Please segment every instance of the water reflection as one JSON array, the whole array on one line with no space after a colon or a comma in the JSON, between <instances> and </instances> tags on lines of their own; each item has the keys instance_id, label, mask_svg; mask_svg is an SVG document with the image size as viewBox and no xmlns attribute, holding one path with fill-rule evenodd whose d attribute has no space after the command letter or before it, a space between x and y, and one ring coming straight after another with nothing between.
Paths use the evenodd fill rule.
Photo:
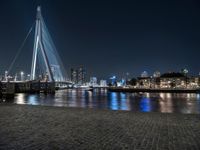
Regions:
<instances>
[{"instance_id":1,"label":"water reflection","mask_svg":"<svg viewBox=\"0 0 200 150\"><path fill-rule=\"evenodd\" d=\"M36 99L37 99L37 95L30 95L28 99L28 104L37 105L39 104Z\"/></svg>"},{"instance_id":2,"label":"water reflection","mask_svg":"<svg viewBox=\"0 0 200 150\"><path fill-rule=\"evenodd\" d=\"M189 94L185 93L181 94L169 93L124 93L108 92L104 89L97 89L92 92L88 91L80 90L71 89L67 90L63 90L59 91L54 95L34 94L16 94L14 100L8 102L10 103L36 105L58 106L63 107L72 107L95 108L102 109L119 110L137 111L146 112L150 112L173 113L200 113L200 94ZM1 100L2 104L5 101Z\"/></svg>"},{"instance_id":3,"label":"water reflection","mask_svg":"<svg viewBox=\"0 0 200 150\"><path fill-rule=\"evenodd\" d=\"M117 93L114 92L109 95L111 95L110 98L111 102L110 100L110 108L113 110L118 110L119 108L119 106L117 100Z\"/></svg>"},{"instance_id":4,"label":"water reflection","mask_svg":"<svg viewBox=\"0 0 200 150\"><path fill-rule=\"evenodd\" d=\"M160 112L165 113L172 113L174 111L174 107L172 101L172 97L172 93L160 93L159 105L160 107ZM173 97L174 98L176 98L176 96Z\"/></svg>"},{"instance_id":5,"label":"water reflection","mask_svg":"<svg viewBox=\"0 0 200 150\"><path fill-rule=\"evenodd\" d=\"M140 102L140 107L142 112L150 112L151 110L151 106L150 102L151 104L150 98L146 97L142 97L141 101Z\"/></svg>"}]
</instances>

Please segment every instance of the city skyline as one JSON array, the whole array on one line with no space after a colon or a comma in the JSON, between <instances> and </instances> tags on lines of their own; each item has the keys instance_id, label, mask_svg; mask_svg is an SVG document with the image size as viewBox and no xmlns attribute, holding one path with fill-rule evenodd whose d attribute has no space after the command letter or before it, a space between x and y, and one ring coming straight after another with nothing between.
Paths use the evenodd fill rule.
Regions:
<instances>
[{"instance_id":1,"label":"city skyline","mask_svg":"<svg viewBox=\"0 0 200 150\"><path fill-rule=\"evenodd\" d=\"M78 66L83 65L91 76L96 76L99 78L107 78L115 74L120 75L128 72L134 76L139 76L145 70L151 74L157 70L161 72L174 71L176 72L183 68L189 69L189 72L197 75L200 70L196 62L200 53L198 50L200 46L199 43L200 23L197 18L200 16L199 6L199 2L195 1L190 2L184 1L178 4L178 1L168 2L158 2L154 1L148 2L134 2L128 1L122 4L116 1L111 1L107 2L103 1L99 2L85 1L69 2L61 1L33 1L29 2L21 0L21 3L10 1L1 1L1 17L4 22L0 26L0 49L3 54L0 58L1 67L0 70L3 73L9 66L25 36L35 20L35 11L37 6L41 4L45 20L65 67L68 72L68 78L70 69L74 66ZM31 61L34 35L33 32L23 50L23 56L19 55L19 60L15 66L16 71L24 70L28 72L31 65ZM25 57L28 63L23 63Z\"/></svg>"}]
</instances>

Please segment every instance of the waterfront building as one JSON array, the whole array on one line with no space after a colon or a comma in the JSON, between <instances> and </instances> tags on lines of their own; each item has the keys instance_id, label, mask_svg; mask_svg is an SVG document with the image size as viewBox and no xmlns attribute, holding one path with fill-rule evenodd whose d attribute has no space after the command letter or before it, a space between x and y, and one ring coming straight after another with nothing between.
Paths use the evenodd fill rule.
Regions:
<instances>
[{"instance_id":1,"label":"waterfront building","mask_svg":"<svg viewBox=\"0 0 200 150\"><path fill-rule=\"evenodd\" d=\"M188 83L187 88L199 88L200 86L200 77L191 77L189 78L188 79Z\"/></svg>"},{"instance_id":2,"label":"waterfront building","mask_svg":"<svg viewBox=\"0 0 200 150\"><path fill-rule=\"evenodd\" d=\"M155 71L153 74L154 79L155 78L159 78L161 74L159 71Z\"/></svg>"},{"instance_id":3,"label":"waterfront building","mask_svg":"<svg viewBox=\"0 0 200 150\"><path fill-rule=\"evenodd\" d=\"M116 86L117 86L117 78L114 74L114 76L110 77L111 83L111 85Z\"/></svg>"},{"instance_id":4,"label":"waterfront building","mask_svg":"<svg viewBox=\"0 0 200 150\"><path fill-rule=\"evenodd\" d=\"M160 88L160 77L153 77L151 81L151 87L154 88Z\"/></svg>"},{"instance_id":5,"label":"waterfront building","mask_svg":"<svg viewBox=\"0 0 200 150\"><path fill-rule=\"evenodd\" d=\"M86 83L86 71L82 66L78 68L71 68L71 81L76 84L82 85Z\"/></svg>"},{"instance_id":6,"label":"waterfront building","mask_svg":"<svg viewBox=\"0 0 200 150\"><path fill-rule=\"evenodd\" d=\"M180 73L170 72L172 73L166 73L162 75L161 74L160 81L160 87L163 88L187 88L188 80L188 79L184 74Z\"/></svg>"},{"instance_id":7,"label":"waterfront building","mask_svg":"<svg viewBox=\"0 0 200 150\"><path fill-rule=\"evenodd\" d=\"M126 81L123 77L121 80L121 86L126 86Z\"/></svg>"},{"instance_id":8,"label":"waterfront building","mask_svg":"<svg viewBox=\"0 0 200 150\"><path fill-rule=\"evenodd\" d=\"M191 77L185 76L187 75L179 72L177 73L175 72L165 73L161 75L160 76L160 72L156 72L152 75L154 76L147 76L147 73L143 73L141 76L143 77L138 77L136 87L141 88L164 88L175 89L192 88L199 88L200 84L200 77Z\"/></svg>"},{"instance_id":9,"label":"waterfront building","mask_svg":"<svg viewBox=\"0 0 200 150\"><path fill-rule=\"evenodd\" d=\"M81 85L85 84L86 82L86 70L82 67L84 66L82 66L78 68L78 84Z\"/></svg>"},{"instance_id":10,"label":"waterfront building","mask_svg":"<svg viewBox=\"0 0 200 150\"><path fill-rule=\"evenodd\" d=\"M151 88L151 78L149 77L138 77L137 80L137 87L142 88ZM145 76L146 76L146 75L145 74Z\"/></svg>"},{"instance_id":11,"label":"waterfront building","mask_svg":"<svg viewBox=\"0 0 200 150\"><path fill-rule=\"evenodd\" d=\"M71 68L71 73L70 78L71 76L71 81L76 84L78 83L77 72L77 70L73 68Z\"/></svg>"},{"instance_id":12,"label":"waterfront building","mask_svg":"<svg viewBox=\"0 0 200 150\"><path fill-rule=\"evenodd\" d=\"M151 78L151 82L150 85L151 83L150 87L153 88L160 88L160 79L161 73L159 71L155 71L153 74L153 76Z\"/></svg>"},{"instance_id":13,"label":"waterfront building","mask_svg":"<svg viewBox=\"0 0 200 150\"><path fill-rule=\"evenodd\" d=\"M107 81L105 80L100 80L100 86L102 87L106 87L107 85Z\"/></svg>"},{"instance_id":14,"label":"waterfront building","mask_svg":"<svg viewBox=\"0 0 200 150\"><path fill-rule=\"evenodd\" d=\"M137 78L137 86L140 88L150 88L151 79L148 74L147 71L143 71L141 74L141 76Z\"/></svg>"},{"instance_id":15,"label":"waterfront building","mask_svg":"<svg viewBox=\"0 0 200 150\"><path fill-rule=\"evenodd\" d=\"M95 77L90 77L90 86L93 86L94 87L98 85L97 82L97 78Z\"/></svg>"}]
</instances>

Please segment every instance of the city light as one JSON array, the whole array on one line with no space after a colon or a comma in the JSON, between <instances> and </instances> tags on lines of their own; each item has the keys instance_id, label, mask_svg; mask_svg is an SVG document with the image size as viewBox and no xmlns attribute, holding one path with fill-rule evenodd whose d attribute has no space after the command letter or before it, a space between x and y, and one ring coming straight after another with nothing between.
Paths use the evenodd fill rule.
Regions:
<instances>
[{"instance_id":1,"label":"city light","mask_svg":"<svg viewBox=\"0 0 200 150\"><path fill-rule=\"evenodd\" d=\"M24 72L22 70L20 73L21 77L21 81L24 81Z\"/></svg>"}]
</instances>

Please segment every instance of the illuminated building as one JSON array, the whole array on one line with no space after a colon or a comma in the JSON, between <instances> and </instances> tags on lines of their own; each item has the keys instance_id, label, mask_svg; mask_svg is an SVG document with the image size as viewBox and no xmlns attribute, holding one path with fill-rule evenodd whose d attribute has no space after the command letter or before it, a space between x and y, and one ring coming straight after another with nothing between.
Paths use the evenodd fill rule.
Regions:
<instances>
[{"instance_id":1,"label":"illuminated building","mask_svg":"<svg viewBox=\"0 0 200 150\"><path fill-rule=\"evenodd\" d=\"M71 68L71 81L76 84L78 83L77 72L78 71L73 68Z\"/></svg>"},{"instance_id":2,"label":"illuminated building","mask_svg":"<svg viewBox=\"0 0 200 150\"><path fill-rule=\"evenodd\" d=\"M72 68L71 71L71 81L76 84L82 85L86 83L86 71L85 70L82 66L78 68L73 69L75 68Z\"/></svg>"},{"instance_id":3,"label":"illuminated building","mask_svg":"<svg viewBox=\"0 0 200 150\"><path fill-rule=\"evenodd\" d=\"M159 71L155 71L157 72L154 72L153 77L156 78L160 77L161 73Z\"/></svg>"},{"instance_id":4,"label":"illuminated building","mask_svg":"<svg viewBox=\"0 0 200 150\"><path fill-rule=\"evenodd\" d=\"M190 77L188 80L188 82L187 87L190 88L199 88L200 82L200 78L198 77Z\"/></svg>"},{"instance_id":5,"label":"illuminated building","mask_svg":"<svg viewBox=\"0 0 200 150\"><path fill-rule=\"evenodd\" d=\"M148 75L147 71L144 71L142 72L140 77L138 77L138 84L137 85L141 88L150 88L151 79Z\"/></svg>"},{"instance_id":6,"label":"illuminated building","mask_svg":"<svg viewBox=\"0 0 200 150\"><path fill-rule=\"evenodd\" d=\"M110 77L111 83L113 86L117 86L117 78L114 74L114 76Z\"/></svg>"},{"instance_id":7,"label":"illuminated building","mask_svg":"<svg viewBox=\"0 0 200 150\"><path fill-rule=\"evenodd\" d=\"M137 86L141 88L151 88L151 78L149 77L138 77L137 80L138 78Z\"/></svg>"},{"instance_id":8,"label":"illuminated building","mask_svg":"<svg viewBox=\"0 0 200 150\"><path fill-rule=\"evenodd\" d=\"M106 87L107 85L107 81L105 80L100 80L100 86L102 87Z\"/></svg>"},{"instance_id":9,"label":"illuminated building","mask_svg":"<svg viewBox=\"0 0 200 150\"><path fill-rule=\"evenodd\" d=\"M86 71L85 70L82 66L78 68L78 84L81 85L85 84L86 82Z\"/></svg>"},{"instance_id":10,"label":"illuminated building","mask_svg":"<svg viewBox=\"0 0 200 150\"><path fill-rule=\"evenodd\" d=\"M161 74L160 81L160 87L163 88L186 88L187 86L187 78L184 74L180 73L177 73L173 72L171 73L166 73L162 75Z\"/></svg>"},{"instance_id":11,"label":"illuminated building","mask_svg":"<svg viewBox=\"0 0 200 150\"><path fill-rule=\"evenodd\" d=\"M97 86L97 78L95 77L90 77L90 86Z\"/></svg>"},{"instance_id":12,"label":"illuminated building","mask_svg":"<svg viewBox=\"0 0 200 150\"><path fill-rule=\"evenodd\" d=\"M151 87L154 88L160 88L160 79L161 73L159 71L155 71L153 74L153 76L151 82Z\"/></svg>"}]
</instances>

